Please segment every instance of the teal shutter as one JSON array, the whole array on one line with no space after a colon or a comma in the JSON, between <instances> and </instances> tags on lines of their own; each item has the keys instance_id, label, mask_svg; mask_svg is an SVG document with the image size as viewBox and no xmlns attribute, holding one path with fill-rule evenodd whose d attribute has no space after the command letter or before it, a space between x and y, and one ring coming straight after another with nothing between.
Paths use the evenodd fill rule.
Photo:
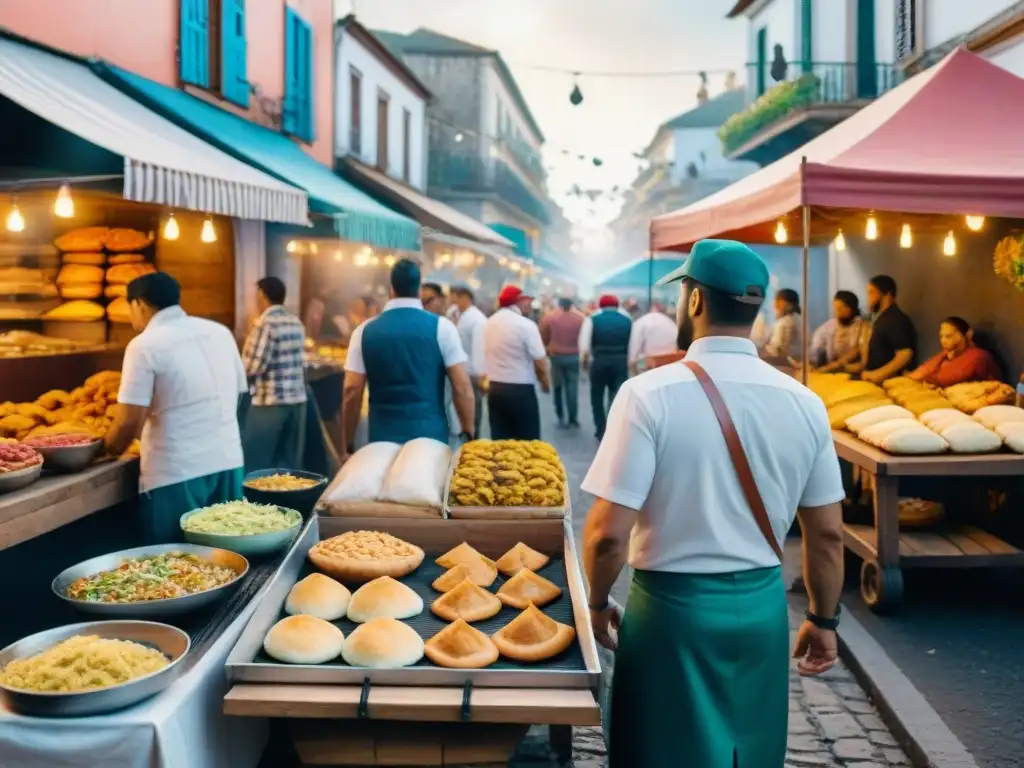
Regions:
<instances>
[{"instance_id":1,"label":"teal shutter","mask_svg":"<svg viewBox=\"0 0 1024 768\"><path fill-rule=\"evenodd\" d=\"M181 12L179 41L179 69L180 77L183 82L209 88L210 81L209 64L209 32L207 0L181 0L180 6Z\"/></svg>"},{"instance_id":2,"label":"teal shutter","mask_svg":"<svg viewBox=\"0 0 1024 768\"><path fill-rule=\"evenodd\" d=\"M221 30L222 94L227 100L244 107L248 107L250 90L247 78L247 50L245 26L245 0L222 0L222 17Z\"/></svg>"},{"instance_id":3,"label":"teal shutter","mask_svg":"<svg viewBox=\"0 0 1024 768\"><path fill-rule=\"evenodd\" d=\"M801 68L804 73L811 73L813 68L812 64L813 60L813 49L812 6L811 0L800 0L801 49Z\"/></svg>"},{"instance_id":4,"label":"teal shutter","mask_svg":"<svg viewBox=\"0 0 1024 768\"><path fill-rule=\"evenodd\" d=\"M767 86L767 27L762 27L757 31L756 44L756 67L755 78L756 96L760 96L765 93Z\"/></svg>"},{"instance_id":5,"label":"teal shutter","mask_svg":"<svg viewBox=\"0 0 1024 768\"><path fill-rule=\"evenodd\" d=\"M282 124L283 131L311 143L315 139L313 100L313 39L311 26L290 8L286 8L285 69L285 106Z\"/></svg>"}]
</instances>

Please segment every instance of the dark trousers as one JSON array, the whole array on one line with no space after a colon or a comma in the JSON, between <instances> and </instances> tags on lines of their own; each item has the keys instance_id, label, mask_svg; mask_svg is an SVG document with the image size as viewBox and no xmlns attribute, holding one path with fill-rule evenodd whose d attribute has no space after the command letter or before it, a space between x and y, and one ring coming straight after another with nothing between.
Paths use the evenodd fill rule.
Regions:
<instances>
[{"instance_id":1,"label":"dark trousers","mask_svg":"<svg viewBox=\"0 0 1024 768\"><path fill-rule=\"evenodd\" d=\"M514 384L491 382L488 397L488 408L491 439L498 440L531 440L540 439L540 421L538 401L534 385L530 384Z\"/></svg>"},{"instance_id":2,"label":"dark trousers","mask_svg":"<svg viewBox=\"0 0 1024 768\"><path fill-rule=\"evenodd\" d=\"M578 399L580 360L578 355L556 355L551 357L551 372L554 404L557 418L562 423L567 415L569 422L574 423L578 422Z\"/></svg>"},{"instance_id":3,"label":"dark trousers","mask_svg":"<svg viewBox=\"0 0 1024 768\"><path fill-rule=\"evenodd\" d=\"M473 387L475 407L474 428L474 437L478 439L482 437L481 436L483 409L485 394L482 389L478 378L473 378L472 383Z\"/></svg>"},{"instance_id":4,"label":"dark trousers","mask_svg":"<svg viewBox=\"0 0 1024 768\"><path fill-rule=\"evenodd\" d=\"M602 438L606 429L607 412L619 389L628 377L628 367L626 357L617 355L609 357L597 356L593 361L590 372L591 384L591 403L597 438Z\"/></svg>"},{"instance_id":5,"label":"dark trousers","mask_svg":"<svg viewBox=\"0 0 1024 768\"><path fill-rule=\"evenodd\" d=\"M307 403L290 405L250 406L242 431L242 438L246 472L269 468L301 469L303 449L305 442Z\"/></svg>"}]
</instances>

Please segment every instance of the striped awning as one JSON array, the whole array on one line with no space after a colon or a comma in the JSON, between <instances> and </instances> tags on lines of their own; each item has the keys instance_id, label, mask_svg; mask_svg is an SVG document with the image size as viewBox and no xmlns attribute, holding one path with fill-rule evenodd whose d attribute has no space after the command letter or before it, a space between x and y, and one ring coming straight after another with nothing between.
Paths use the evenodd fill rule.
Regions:
<instances>
[{"instance_id":1,"label":"striped awning","mask_svg":"<svg viewBox=\"0 0 1024 768\"><path fill-rule=\"evenodd\" d=\"M23 108L66 131L124 159L123 197L131 201L158 204L239 218L308 225L308 194L232 157L162 117L98 77L87 64L5 38L0 38L0 93Z\"/></svg>"}]
</instances>

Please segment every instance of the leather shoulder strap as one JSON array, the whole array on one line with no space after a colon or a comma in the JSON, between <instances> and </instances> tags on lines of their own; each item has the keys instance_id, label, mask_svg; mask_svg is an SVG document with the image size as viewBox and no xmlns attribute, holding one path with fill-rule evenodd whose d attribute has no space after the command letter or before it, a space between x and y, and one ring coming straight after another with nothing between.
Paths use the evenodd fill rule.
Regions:
<instances>
[{"instance_id":1,"label":"leather shoulder strap","mask_svg":"<svg viewBox=\"0 0 1024 768\"><path fill-rule=\"evenodd\" d=\"M783 554L771 525L769 517L755 480L737 430L718 387L704 369L694 361L681 361L692 371L711 404L725 439L729 453L745 497L762 535L782 563Z\"/></svg>"}]
</instances>

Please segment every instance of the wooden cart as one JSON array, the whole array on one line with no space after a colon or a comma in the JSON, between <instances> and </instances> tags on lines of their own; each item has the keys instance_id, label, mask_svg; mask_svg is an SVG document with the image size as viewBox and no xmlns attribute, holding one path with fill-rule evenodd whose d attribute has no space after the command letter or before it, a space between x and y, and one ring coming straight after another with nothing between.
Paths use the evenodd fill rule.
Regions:
<instances>
[{"instance_id":1,"label":"wooden cart","mask_svg":"<svg viewBox=\"0 0 1024 768\"><path fill-rule=\"evenodd\" d=\"M571 726L600 726L597 692L600 682L600 667L569 520L462 520L335 517L312 519L267 589L261 603L226 662L231 687L223 703L228 715L289 719L294 744L305 765L458 765L505 762L531 725L550 725L552 747L563 761L571 759ZM317 540L352 530L383 530L423 547L428 561L465 540L489 557L497 557L520 541L565 561L567 616L575 624L581 662L573 669L544 668L544 663L527 669L454 670L427 665L398 669L364 670L337 664L314 666L259 663L260 646L268 628L279 618L281 606L292 584L300 577L309 547Z\"/></svg>"},{"instance_id":2,"label":"wooden cart","mask_svg":"<svg viewBox=\"0 0 1024 768\"><path fill-rule=\"evenodd\" d=\"M834 441L838 456L872 475L874 479L874 526L844 524L845 546L863 559L861 574L861 594L868 607L878 611L893 608L903 600L902 568L967 568L1024 566L1024 552L974 526L946 526L934 530L900 531L898 517L899 481L901 477L983 477L1024 475L1024 456L1007 453L967 455L897 456L875 448L847 432L833 431Z\"/></svg>"}]
</instances>

